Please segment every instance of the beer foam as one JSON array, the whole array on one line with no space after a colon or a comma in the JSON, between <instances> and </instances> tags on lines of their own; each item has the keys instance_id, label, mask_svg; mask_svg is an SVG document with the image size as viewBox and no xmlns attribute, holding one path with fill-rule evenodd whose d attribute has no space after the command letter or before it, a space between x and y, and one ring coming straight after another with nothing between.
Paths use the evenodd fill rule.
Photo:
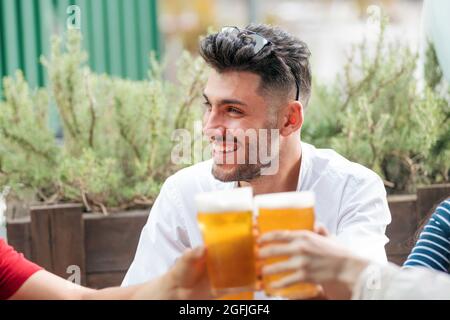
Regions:
<instances>
[{"instance_id":1,"label":"beer foam","mask_svg":"<svg viewBox=\"0 0 450 320\"><path fill-rule=\"evenodd\" d=\"M280 208L307 208L314 207L315 201L315 197L313 192L309 191L304 191L300 192L290 192L276 193L264 194L256 196L254 200L256 207L261 208L273 209Z\"/></svg>"},{"instance_id":2,"label":"beer foam","mask_svg":"<svg viewBox=\"0 0 450 320\"><path fill-rule=\"evenodd\" d=\"M253 211L253 192L251 187L240 187L242 188L229 189L197 194L195 197L195 201L198 212L214 213L218 213L228 211Z\"/></svg>"}]
</instances>

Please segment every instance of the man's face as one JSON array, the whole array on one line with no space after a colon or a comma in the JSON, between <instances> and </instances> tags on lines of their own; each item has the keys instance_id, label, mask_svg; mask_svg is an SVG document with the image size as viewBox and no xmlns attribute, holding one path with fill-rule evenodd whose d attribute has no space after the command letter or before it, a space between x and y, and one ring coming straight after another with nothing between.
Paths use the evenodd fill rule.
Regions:
<instances>
[{"instance_id":1,"label":"man's face","mask_svg":"<svg viewBox=\"0 0 450 320\"><path fill-rule=\"evenodd\" d=\"M212 69L204 92L205 102L205 109L203 119L203 132L210 141L212 149L212 155L214 163L212 171L215 178L222 181L249 181L259 176L262 166L258 152L263 142L267 147L270 153L270 129L277 128L276 114L270 108L258 89L260 85L260 77L254 73L246 72L231 71L220 73ZM269 129L268 138L259 135L260 129ZM255 136L244 134L254 132ZM256 159L251 155L257 155Z\"/></svg>"}]
</instances>

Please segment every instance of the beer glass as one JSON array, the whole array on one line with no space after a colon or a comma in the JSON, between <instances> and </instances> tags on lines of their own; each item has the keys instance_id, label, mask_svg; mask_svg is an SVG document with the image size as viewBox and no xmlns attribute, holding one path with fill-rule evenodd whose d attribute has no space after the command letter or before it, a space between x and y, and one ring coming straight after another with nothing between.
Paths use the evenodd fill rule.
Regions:
<instances>
[{"instance_id":1,"label":"beer glass","mask_svg":"<svg viewBox=\"0 0 450 320\"><path fill-rule=\"evenodd\" d=\"M313 230L314 224L314 194L311 192L288 192L284 193L276 193L260 195L255 197L255 205L257 217L257 225L260 235L271 231L288 230ZM316 284L304 283L298 284L282 289L273 289L269 287L271 283L291 273L287 272L275 275L263 276L262 280L266 295L295 299L302 299L316 297L319 293L319 288ZM287 256L267 259L263 262L263 266L286 260Z\"/></svg>"},{"instance_id":2,"label":"beer glass","mask_svg":"<svg viewBox=\"0 0 450 320\"><path fill-rule=\"evenodd\" d=\"M232 294L222 296L217 300L254 300L254 292L252 291L247 291L249 292L244 292L240 293Z\"/></svg>"},{"instance_id":3,"label":"beer glass","mask_svg":"<svg viewBox=\"0 0 450 320\"><path fill-rule=\"evenodd\" d=\"M217 295L225 295L254 290L256 281L255 258L255 240L253 236L253 202L252 191L249 187L198 194L195 199L198 213L197 218L207 250L207 268L212 288Z\"/></svg>"}]
</instances>

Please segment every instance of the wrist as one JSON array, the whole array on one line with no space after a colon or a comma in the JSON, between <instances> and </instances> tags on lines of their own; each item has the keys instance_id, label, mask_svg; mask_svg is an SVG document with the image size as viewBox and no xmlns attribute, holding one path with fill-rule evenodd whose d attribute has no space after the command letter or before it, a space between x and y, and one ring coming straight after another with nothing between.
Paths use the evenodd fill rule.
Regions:
<instances>
[{"instance_id":1,"label":"wrist","mask_svg":"<svg viewBox=\"0 0 450 320\"><path fill-rule=\"evenodd\" d=\"M332 280L322 284L325 291L327 298L334 300L346 300L351 299L356 284L361 275L366 268L369 264L369 262L365 260L359 258L355 258L350 256L343 256L340 263L336 273Z\"/></svg>"},{"instance_id":2,"label":"wrist","mask_svg":"<svg viewBox=\"0 0 450 320\"><path fill-rule=\"evenodd\" d=\"M357 282L364 270L369 266L370 262L365 259L357 257L348 256L343 258L342 268L341 269L338 276L338 280L346 289L351 295Z\"/></svg>"}]
</instances>

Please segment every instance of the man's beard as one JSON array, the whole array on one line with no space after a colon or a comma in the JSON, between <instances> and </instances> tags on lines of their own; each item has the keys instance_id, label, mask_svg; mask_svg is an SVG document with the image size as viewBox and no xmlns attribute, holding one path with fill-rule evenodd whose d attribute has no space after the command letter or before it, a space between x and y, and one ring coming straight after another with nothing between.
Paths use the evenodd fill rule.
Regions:
<instances>
[{"instance_id":1,"label":"man's beard","mask_svg":"<svg viewBox=\"0 0 450 320\"><path fill-rule=\"evenodd\" d=\"M238 164L231 170L227 172L224 171L220 164L215 164L214 162L212 169L212 173L214 177L218 180L223 182L240 181L251 181L261 176L261 170L263 166L261 163L255 164Z\"/></svg>"},{"instance_id":2,"label":"man's beard","mask_svg":"<svg viewBox=\"0 0 450 320\"><path fill-rule=\"evenodd\" d=\"M240 181L244 181L249 182L256 179L260 177L263 169L271 166L270 162L265 164L261 163L259 156L260 140L258 136L256 146L250 146L250 143L245 143L245 159L244 163L235 163L230 167L226 164L213 163L212 170L212 175L218 180L224 182ZM257 160L256 163L250 163L249 158L250 152L256 152L256 156ZM271 139L269 134L266 141L267 144L266 149L271 155ZM275 128L275 124L270 122L266 128ZM271 130L263 128L266 130ZM277 154L278 156L278 149Z\"/></svg>"}]
</instances>

